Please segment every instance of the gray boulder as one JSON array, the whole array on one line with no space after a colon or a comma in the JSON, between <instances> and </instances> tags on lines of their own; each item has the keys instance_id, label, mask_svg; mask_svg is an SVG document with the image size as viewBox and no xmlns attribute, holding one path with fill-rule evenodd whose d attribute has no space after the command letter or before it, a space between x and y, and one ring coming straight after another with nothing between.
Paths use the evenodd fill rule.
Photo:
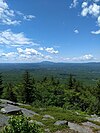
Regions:
<instances>
[{"instance_id":1,"label":"gray boulder","mask_svg":"<svg viewBox=\"0 0 100 133\"><path fill-rule=\"evenodd\" d=\"M87 119L91 121L95 121L100 122L100 117L99 117L95 114L93 115L90 116L92 117L87 117Z\"/></svg>"},{"instance_id":2,"label":"gray boulder","mask_svg":"<svg viewBox=\"0 0 100 133\"><path fill-rule=\"evenodd\" d=\"M89 127L84 125L80 125L75 123L68 122L68 124L69 128L79 133L93 133L92 129Z\"/></svg>"},{"instance_id":3,"label":"gray boulder","mask_svg":"<svg viewBox=\"0 0 100 133\"><path fill-rule=\"evenodd\" d=\"M4 104L0 104L0 105L2 108L1 109L1 113L8 114L15 114L19 113L24 115L28 117L32 117L34 115L38 115L38 114L30 110L23 108L21 108L17 106L5 103Z\"/></svg>"},{"instance_id":4,"label":"gray boulder","mask_svg":"<svg viewBox=\"0 0 100 133\"><path fill-rule=\"evenodd\" d=\"M20 108L22 113L26 116L28 117L32 117L34 115L40 115L36 113L35 112L24 108Z\"/></svg>"},{"instance_id":5,"label":"gray boulder","mask_svg":"<svg viewBox=\"0 0 100 133\"><path fill-rule=\"evenodd\" d=\"M91 122L85 122L81 124L88 127L91 127L96 129L100 129L100 126L97 125Z\"/></svg>"},{"instance_id":6,"label":"gray boulder","mask_svg":"<svg viewBox=\"0 0 100 133\"><path fill-rule=\"evenodd\" d=\"M57 121L53 124L55 125L59 125L57 126L62 125L68 125L68 121L64 120L62 121Z\"/></svg>"},{"instance_id":7,"label":"gray boulder","mask_svg":"<svg viewBox=\"0 0 100 133\"><path fill-rule=\"evenodd\" d=\"M31 120L28 122L33 123L35 123L40 126L44 126L45 125L41 122L35 120Z\"/></svg>"},{"instance_id":8,"label":"gray boulder","mask_svg":"<svg viewBox=\"0 0 100 133\"><path fill-rule=\"evenodd\" d=\"M54 121L54 117L49 115L44 115L42 120L44 120L53 119Z\"/></svg>"},{"instance_id":9,"label":"gray boulder","mask_svg":"<svg viewBox=\"0 0 100 133\"><path fill-rule=\"evenodd\" d=\"M4 115L0 114L0 127L2 127L8 124L9 117Z\"/></svg>"},{"instance_id":10,"label":"gray boulder","mask_svg":"<svg viewBox=\"0 0 100 133\"><path fill-rule=\"evenodd\" d=\"M2 107L1 112L7 114L12 114L21 113L21 108L20 108L17 106L12 105L8 104L3 108Z\"/></svg>"},{"instance_id":11,"label":"gray boulder","mask_svg":"<svg viewBox=\"0 0 100 133\"><path fill-rule=\"evenodd\" d=\"M9 100L4 99L0 99L1 102L5 104L18 105L16 102L13 102Z\"/></svg>"}]
</instances>

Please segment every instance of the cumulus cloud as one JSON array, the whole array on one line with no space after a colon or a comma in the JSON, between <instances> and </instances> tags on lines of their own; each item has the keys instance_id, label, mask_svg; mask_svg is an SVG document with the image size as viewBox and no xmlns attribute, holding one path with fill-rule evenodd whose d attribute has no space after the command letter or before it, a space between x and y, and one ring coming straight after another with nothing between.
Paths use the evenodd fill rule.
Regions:
<instances>
[{"instance_id":1,"label":"cumulus cloud","mask_svg":"<svg viewBox=\"0 0 100 133\"><path fill-rule=\"evenodd\" d=\"M82 7L83 8L81 14L83 16L87 16L87 14L89 14L96 17L100 14L100 6L95 3L92 4L88 6L85 4L85 6L83 2Z\"/></svg>"},{"instance_id":2,"label":"cumulus cloud","mask_svg":"<svg viewBox=\"0 0 100 133\"><path fill-rule=\"evenodd\" d=\"M60 52L57 50L53 50L55 49L51 47L49 48L45 48L45 51L52 54L58 54Z\"/></svg>"},{"instance_id":3,"label":"cumulus cloud","mask_svg":"<svg viewBox=\"0 0 100 133\"><path fill-rule=\"evenodd\" d=\"M35 49L31 48L24 48L26 49L22 48L24 49L20 48L15 49L18 51L12 52L7 52L9 53L5 52L1 52L0 55L0 59L3 59L4 62L6 59L6 62L10 62L8 61L13 62L31 62L40 61L47 60L51 60L54 58L52 56L48 55L44 55Z\"/></svg>"},{"instance_id":4,"label":"cumulus cloud","mask_svg":"<svg viewBox=\"0 0 100 133\"><path fill-rule=\"evenodd\" d=\"M45 49L42 47L37 48L41 51L43 51Z\"/></svg>"},{"instance_id":5,"label":"cumulus cloud","mask_svg":"<svg viewBox=\"0 0 100 133\"><path fill-rule=\"evenodd\" d=\"M88 6L87 2L83 2L82 5L82 10L81 15L85 17L86 16L89 14L89 15L93 16L97 19L97 23L99 27L100 25L100 5L95 2L100 2L98 1L93 1L96 3L93 3Z\"/></svg>"},{"instance_id":6,"label":"cumulus cloud","mask_svg":"<svg viewBox=\"0 0 100 133\"><path fill-rule=\"evenodd\" d=\"M80 32L76 29L75 28L74 33L78 34Z\"/></svg>"},{"instance_id":7,"label":"cumulus cloud","mask_svg":"<svg viewBox=\"0 0 100 133\"><path fill-rule=\"evenodd\" d=\"M82 16L87 16L88 12L88 8L86 7L84 8L83 9L81 13Z\"/></svg>"},{"instance_id":8,"label":"cumulus cloud","mask_svg":"<svg viewBox=\"0 0 100 133\"><path fill-rule=\"evenodd\" d=\"M8 53L2 53L2 56L5 56L7 58L14 58L18 55L17 54L16 52L10 52Z\"/></svg>"},{"instance_id":9,"label":"cumulus cloud","mask_svg":"<svg viewBox=\"0 0 100 133\"><path fill-rule=\"evenodd\" d=\"M100 15L97 20L98 26L100 26Z\"/></svg>"},{"instance_id":10,"label":"cumulus cloud","mask_svg":"<svg viewBox=\"0 0 100 133\"><path fill-rule=\"evenodd\" d=\"M100 30L96 30L98 31L91 31L92 34L96 34L96 35L100 34Z\"/></svg>"},{"instance_id":11,"label":"cumulus cloud","mask_svg":"<svg viewBox=\"0 0 100 133\"><path fill-rule=\"evenodd\" d=\"M91 18L96 18L96 23L100 28L100 2L99 4L100 0L89 0L91 1L86 0L81 3L80 1L81 8L82 8L81 12L81 16L85 17L88 16L93 17ZM74 0L72 4L71 3L71 8L76 7L76 6L79 2L78 0L75 1ZM76 4L75 5L75 6L73 6L74 4L73 3L78 3Z\"/></svg>"},{"instance_id":12,"label":"cumulus cloud","mask_svg":"<svg viewBox=\"0 0 100 133\"><path fill-rule=\"evenodd\" d=\"M88 54L78 57L74 57L70 58L66 57L68 58L62 58L63 61L72 62L79 62L83 61L86 62L95 60L94 56L90 54Z\"/></svg>"},{"instance_id":13,"label":"cumulus cloud","mask_svg":"<svg viewBox=\"0 0 100 133\"><path fill-rule=\"evenodd\" d=\"M99 2L100 0L94 0L94 2Z\"/></svg>"},{"instance_id":14,"label":"cumulus cloud","mask_svg":"<svg viewBox=\"0 0 100 133\"><path fill-rule=\"evenodd\" d=\"M43 56L41 53L36 50L32 48L27 48L24 50L21 48L17 48L17 50L19 54L32 55L36 55Z\"/></svg>"},{"instance_id":15,"label":"cumulus cloud","mask_svg":"<svg viewBox=\"0 0 100 133\"><path fill-rule=\"evenodd\" d=\"M20 21L14 20L13 19L15 16L15 12L13 10L9 9L9 7L7 3L3 0L0 0L0 23L1 23L9 25L15 25L20 23Z\"/></svg>"},{"instance_id":16,"label":"cumulus cloud","mask_svg":"<svg viewBox=\"0 0 100 133\"><path fill-rule=\"evenodd\" d=\"M47 55L42 57L47 60L52 60L54 58L49 55Z\"/></svg>"},{"instance_id":17,"label":"cumulus cloud","mask_svg":"<svg viewBox=\"0 0 100 133\"><path fill-rule=\"evenodd\" d=\"M78 4L78 0L73 0L73 1L70 6L70 8L75 8Z\"/></svg>"},{"instance_id":18,"label":"cumulus cloud","mask_svg":"<svg viewBox=\"0 0 100 133\"><path fill-rule=\"evenodd\" d=\"M83 8L87 7L88 3L87 2L83 2L82 4L82 8Z\"/></svg>"},{"instance_id":19,"label":"cumulus cloud","mask_svg":"<svg viewBox=\"0 0 100 133\"><path fill-rule=\"evenodd\" d=\"M31 15L25 15L27 16L23 16L24 20L28 20L29 21L34 18L37 18L35 16Z\"/></svg>"},{"instance_id":20,"label":"cumulus cloud","mask_svg":"<svg viewBox=\"0 0 100 133\"><path fill-rule=\"evenodd\" d=\"M36 17L32 15L25 15L19 11L15 11L9 8L9 7L7 3L8 2L3 1L5 0L0 0L0 22L1 24L12 25L17 25L21 23L21 20L20 19L16 19L16 15L22 16L24 20L28 20L28 21Z\"/></svg>"},{"instance_id":21,"label":"cumulus cloud","mask_svg":"<svg viewBox=\"0 0 100 133\"><path fill-rule=\"evenodd\" d=\"M24 33L20 32L22 33L14 33L9 29L1 32L0 33L0 44L5 45L13 46L22 45L26 45L24 44L28 45L31 44L34 45L38 45L35 43L30 39L26 37L25 37Z\"/></svg>"},{"instance_id":22,"label":"cumulus cloud","mask_svg":"<svg viewBox=\"0 0 100 133\"><path fill-rule=\"evenodd\" d=\"M94 56L90 54L86 54L86 55L79 57L79 60L84 61L89 61L94 60Z\"/></svg>"},{"instance_id":23,"label":"cumulus cloud","mask_svg":"<svg viewBox=\"0 0 100 133\"><path fill-rule=\"evenodd\" d=\"M2 52L1 54L0 52L0 58L3 58L4 60L8 59L8 60L12 59L16 59L18 54L16 52L12 52L6 53Z\"/></svg>"},{"instance_id":24,"label":"cumulus cloud","mask_svg":"<svg viewBox=\"0 0 100 133\"><path fill-rule=\"evenodd\" d=\"M52 47L46 47L48 48L44 47L39 47L38 49L41 51L45 51L51 54L58 54L59 52L60 51L56 50Z\"/></svg>"}]
</instances>

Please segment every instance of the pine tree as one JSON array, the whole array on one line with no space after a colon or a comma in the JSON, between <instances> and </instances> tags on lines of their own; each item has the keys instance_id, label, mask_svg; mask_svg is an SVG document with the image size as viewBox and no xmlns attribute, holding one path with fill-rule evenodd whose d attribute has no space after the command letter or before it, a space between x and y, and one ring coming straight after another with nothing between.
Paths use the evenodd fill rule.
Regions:
<instances>
[{"instance_id":1,"label":"pine tree","mask_svg":"<svg viewBox=\"0 0 100 133\"><path fill-rule=\"evenodd\" d=\"M0 98L3 92L3 85L2 74L0 72Z\"/></svg>"},{"instance_id":2,"label":"pine tree","mask_svg":"<svg viewBox=\"0 0 100 133\"><path fill-rule=\"evenodd\" d=\"M68 87L68 89L73 89L74 84L73 83L73 77L71 73L69 76Z\"/></svg>"},{"instance_id":3,"label":"pine tree","mask_svg":"<svg viewBox=\"0 0 100 133\"><path fill-rule=\"evenodd\" d=\"M16 102L17 102L17 98L13 90L13 86L10 82L9 84L6 84L8 85L4 88L2 97L9 100Z\"/></svg>"},{"instance_id":4,"label":"pine tree","mask_svg":"<svg viewBox=\"0 0 100 133\"><path fill-rule=\"evenodd\" d=\"M30 103L28 104L32 103L33 99L33 90L32 81L30 75L28 71L27 70L24 74L23 79L23 101L26 103Z\"/></svg>"},{"instance_id":5,"label":"pine tree","mask_svg":"<svg viewBox=\"0 0 100 133\"><path fill-rule=\"evenodd\" d=\"M97 101L97 105L96 109L97 107L97 112L96 113L100 112L100 79L97 83L97 88L96 86L94 95L96 96Z\"/></svg>"}]
</instances>

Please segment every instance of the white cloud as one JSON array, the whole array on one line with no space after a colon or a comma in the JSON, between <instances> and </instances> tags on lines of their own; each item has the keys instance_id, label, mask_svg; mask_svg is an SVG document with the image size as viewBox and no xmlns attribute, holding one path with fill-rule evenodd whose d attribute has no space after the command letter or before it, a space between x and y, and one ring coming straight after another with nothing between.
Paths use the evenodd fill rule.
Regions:
<instances>
[{"instance_id":1,"label":"white cloud","mask_svg":"<svg viewBox=\"0 0 100 133\"><path fill-rule=\"evenodd\" d=\"M21 22L20 18L19 17L21 17L22 16L24 20L28 20L28 21L36 17L32 15L25 15L19 11L15 11L9 8L8 4L3 0L0 0L0 22L1 24L12 25L17 25L21 23ZM17 18L18 18L20 19L17 19L16 20L16 16L17 14Z\"/></svg>"},{"instance_id":2,"label":"white cloud","mask_svg":"<svg viewBox=\"0 0 100 133\"><path fill-rule=\"evenodd\" d=\"M84 62L82 61L86 62L96 60L93 55L89 54L84 55L79 57L74 57L70 58L66 57L68 58L62 58L62 61L64 61L67 62L65 61L70 62Z\"/></svg>"},{"instance_id":3,"label":"white cloud","mask_svg":"<svg viewBox=\"0 0 100 133\"><path fill-rule=\"evenodd\" d=\"M16 52L11 52L7 53L2 53L1 52L0 57L9 58L16 58L17 54Z\"/></svg>"},{"instance_id":4,"label":"white cloud","mask_svg":"<svg viewBox=\"0 0 100 133\"><path fill-rule=\"evenodd\" d=\"M39 50L42 51L45 49L43 47L39 47Z\"/></svg>"},{"instance_id":5,"label":"white cloud","mask_svg":"<svg viewBox=\"0 0 100 133\"><path fill-rule=\"evenodd\" d=\"M94 2L99 2L100 0L94 0Z\"/></svg>"},{"instance_id":6,"label":"white cloud","mask_svg":"<svg viewBox=\"0 0 100 133\"><path fill-rule=\"evenodd\" d=\"M100 34L100 30L96 30L98 31L91 31L92 34L96 34L96 35Z\"/></svg>"},{"instance_id":7,"label":"white cloud","mask_svg":"<svg viewBox=\"0 0 100 133\"><path fill-rule=\"evenodd\" d=\"M94 59L93 55L89 54L88 54L86 55L85 55L81 57L79 57L79 60L84 61L89 61L94 60Z\"/></svg>"},{"instance_id":8,"label":"white cloud","mask_svg":"<svg viewBox=\"0 0 100 133\"><path fill-rule=\"evenodd\" d=\"M36 18L35 16L31 15L25 15L27 16L23 16L24 20L30 21L31 19Z\"/></svg>"},{"instance_id":9,"label":"white cloud","mask_svg":"<svg viewBox=\"0 0 100 133\"><path fill-rule=\"evenodd\" d=\"M82 8L81 15L84 17L88 15L95 17L97 19L97 23L99 27L100 25L100 5L96 2L99 2L100 0L95 0L92 2L91 0L91 2L88 6L88 3L86 1L82 3Z\"/></svg>"},{"instance_id":10,"label":"white cloud","mask_svg":"<svg viewBox=\"0 0 100 133\"><path fill-rule=\"evenodd\" d=\"M2 32L0 32L0 44L4 45L15 46L19 45L23 45L27 44L27 45L31 44L34 45L38 45L36 43L32 42L32 40L26 37L25 37L24 33L20 32L22 33L14 33L9 29L7 30L6 30Z\"/></svg>"},{"instance_id":11,"label":"white cloud","mask_svg":"<svg viewBox=\"0 0 100 133\"><path fill-rule=\"evenodd\" d=\"M20 23L20 21L12 19L15 18L15 12L9 8L8 4L3 0L0 0L0 23L6 24L9 25L16 25Z\"/></svg>"},{"instance_id":12,"label":"white cloud","mask_svg":"<svg viewBox=\"0 0 100 133\"><path fill-rule=\"evenodd\" d=\"M58 54L60 52L58 50L54 50L54 48L50 47L52 48L45 48L45 51L52 54Z\"/></svg>"},{"instance_id":13,"label":"white cloud","mask_svg":"<svg viewBox=\"0 0 100 133\"><path fill-rule=\"evenodd\" d=\"M74 33L78 34L80 32L76 29L75 28Z\"/></svg>"},{"instance_id":14,"label":"white cloud","mask_svg":"<svg viewBox=\"0 0 100 133\"><path fill-rule=\"evenodd\" d=\"M52 60L53 58L49 55L44 55L36 50L32 48L27 48L23 49L21 48L17 48L17 53L16 51L17 55L18 62L21 61L25 60L23 61L27 62L26 61L30 62L34 62L34 58L36 61L41 60L39 61L48 60Z\"/></svg>"},{"instance_id":15,"label":"white cloud","mask_svg":"<svg viewBox=\"0 0 100 133\"><path fill-rule=\"evenodd\" d=\"M100 26L100 15L97 20L98 26Z\"/></svg>"},{"instance_id":16,"label":"white cloud","mask_svg":"<svg viewBox=\"0 0 100 133\"><path fill-rule=\"evenodd\" d=\"M83 2L82 4L82 8L83 8L87 7L88 3L87 2Z\"/></svg>"},{"instance_id":17,"label":"white cloud","mask_svg":"<svg viewBox=\"0 0 100 133\"><path fill-rule=\"evenodd\" d=\"M89 6L89 14L93 15L94 16L98 16L100 13L100 6L94 3L93 4Z\"/></svg>"},{"instance_id":18,"label":"white cloud","mask_svg":"<svg viewBox=\"0 0 100 133\"><path fill-rule=\"evenodd\" d=\"M24 53L24 50L21 48L17 48L18 53L20 54Z\"/></svg>"},{"instance_id":19,"label":"white cloud","mask_svg":"<svg viewBox=\"0 0 100 133\"><path fill-rule=\"evenodd\" d=\"M45 55L47 56L42 57L47 60L52 60L54 58L49 55Z\"/></svg>"},{"instance_id":20,"label":"white cloud","mask_svg":"<svg viewBox=\"0 0 100 133\"><path fill-rule=\"evenodd\" d=\"M73 0L73 1L70 6L70 8L75 8L78 4L78 0Z\"/></svg>"},{"instance_id":21,"label":"white cloud","mask_svg":"<svg viewBox=\"0 0 100 133\"><path fill-rule=\"evenodd\" d=\"M93 16L98 17L98 16L100 13L100 6L95 3L92 4L87 7L86 3L85 6L83 2L82 7L83 8L81 14L83 16L87 16L87 14L89 14Z\"/></svg>"},{"instance_id":22,"label":"white cloud","mask_svg":"<svg viewBox=\"0 0 100 133\"><path fill-rule=\"evenodd\" d=\"M48 48L44 47L39 47L38 49L41 51L45 51L51 54L58 54L60 52L58 50L54 50L54 48L52 47L46 47Z\"/></svg>"},{"instance_id":23,"label":"white cloud","mask_svg":"<svg viewBox=\"0 0 100 133\"><path fill-rule=\"evenodd\" d=\"M27 48L24 50L21 48L17 48L17 50L19 54L32 55L36 55L43 56L41 53L36 50L32 48Z\"/></svg>"},{"instance_id":24,"label":"white cloud","mask_svg":"<svg viewBox=\"0 0 100 133\"><path fill-rule=\"evenodd\" d=\"M88 12L88 8L86 7L82 10L81 15L83 16L87 16Z\"/></svg>"}]
</instances>

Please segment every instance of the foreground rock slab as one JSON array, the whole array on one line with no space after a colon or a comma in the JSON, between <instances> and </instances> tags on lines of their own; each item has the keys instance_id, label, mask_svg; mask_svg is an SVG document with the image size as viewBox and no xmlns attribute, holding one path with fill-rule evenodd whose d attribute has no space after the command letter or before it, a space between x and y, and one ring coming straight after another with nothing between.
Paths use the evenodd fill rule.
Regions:
<instances>
[{"instance_id":1,"label":"foreground rock slab","mask_svg":"<svg viewBox=\"0 0 100 133\"><path fill-rule=\"evenodd\" d=\"M76 124L74 123L68 122L68 125L70 128L71 129L78 132L79 133L94 133L90 127L83 125Z\"/></svg>"},{"instance_id":2,"label":"foreground rock slab","mask_svg":"<svg viewBox=\"0 0 100 133\"><path fill-rule=\"evenodd\" d=\"M22 113L24 114L22 115L25 115L27 117L32 117L34 115L40 115L36 113L35 112L24 108L20 108Z\"/></svg>"},{"instance_id":3,"label":"foreground rock slab","mask_svg":"<svg viewBox=\"0 0 100 133\"><path fill-rule=\"evenodd\" d=\"M100 130L100 126L97 125L91 122L85 122L81 124L85 126L92 128L90 127Z\"/></svg>"},{"instance_id":4,"label":"foreground rock slab","mask_svg":"<svg viewBox=\"0 0 100 133\"><path fill-rule=\"evenodd\" d=\"M100 122L100 117L99 117L95 114L93 115L90 116L92 117L87 117L87 119L91 121L95 121Z\"/></svg>"},{"instance_id":5,"label":"foreground rock slab","mask_svg":"<svg viewBox=\"0 0 100 133\"><path fill-rule=\"evenodd\" d=\"M21 112L21 108L20 108L17 106L12 105L8 104L6 104L4 108L1 109L1 112L7 114L13 114L20 113Z\"/></svg>"}]
</instances>

